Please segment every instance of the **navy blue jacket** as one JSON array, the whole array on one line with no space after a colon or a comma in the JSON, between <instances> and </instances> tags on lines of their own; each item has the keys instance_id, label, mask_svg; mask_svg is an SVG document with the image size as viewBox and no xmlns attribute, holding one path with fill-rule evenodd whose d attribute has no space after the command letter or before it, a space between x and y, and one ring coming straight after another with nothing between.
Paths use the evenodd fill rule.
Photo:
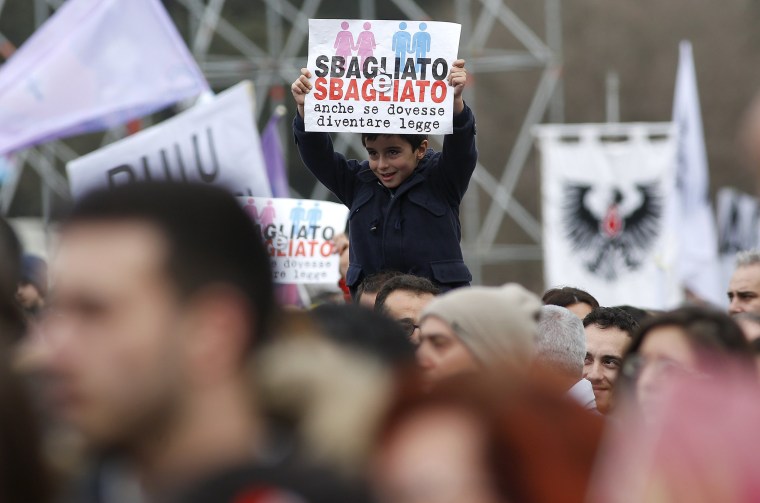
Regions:
<instances>
[{"instance_id":1,"label":"navy blue jacket","mask_svg":"<svg viewBox=\"0 0 760 503\"><path fill-rule=\"evenodd\" d=\"M445 289L469 285L472 277L464 262L460 244L461 234L459 207L477 163L477 151L475 141L475 122L473 112L465 104L465 109L454 118L454 133L445 136L442 151L438 152L429 149L412 174L393 192L382 185L370 169L368 161L349 160L343 155L334 151L330 134L305 131L303 119L297 114L293 124L294 135L303 161L308 169L349 209L350 264L345 281L353 293L366 276L385 270L395 270L428 278Z\"/></svg>"}]
</instances>

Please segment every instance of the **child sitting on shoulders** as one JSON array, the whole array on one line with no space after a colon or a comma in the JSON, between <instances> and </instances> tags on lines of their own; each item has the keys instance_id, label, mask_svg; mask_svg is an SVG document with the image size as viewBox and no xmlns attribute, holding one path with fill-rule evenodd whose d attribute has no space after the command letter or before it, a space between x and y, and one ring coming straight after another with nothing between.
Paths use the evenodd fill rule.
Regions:
<instances>
[{"instance_id":1,"label":"child sitting on shoulders","mask_svg":"<svg viewBox=\"0 0 760 503\"><path fill-rule=\"evenodd\" d=\"M305 96L312 90L311 72L305 68L290 87L299 111L292 124L295 138L304 165L349 209L350 261L345 281L353 295L364 278L381 271L393 270L428 278L444 290L469 285L472 277L464 262L460 244L461 238L459 207L477 163L475 116L464 102L462 96L467 77L464 60L456 60L452 66L447 82L454 88L453 133L445 136L442 150L437 152L429 148L427 135L362 133L362 142L370 158L364 161L350 160L334 150L330 135L323 132L306 132L303 118Z\"/></svg>"}]
</instances>

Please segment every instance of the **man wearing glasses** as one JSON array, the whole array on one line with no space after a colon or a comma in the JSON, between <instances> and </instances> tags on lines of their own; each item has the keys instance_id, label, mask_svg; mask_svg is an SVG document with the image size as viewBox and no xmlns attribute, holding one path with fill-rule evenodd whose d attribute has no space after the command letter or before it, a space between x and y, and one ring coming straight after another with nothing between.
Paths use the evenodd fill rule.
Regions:
<instances>
[{"instance_id":1,"label":"man wearing glasses","mask_svg":"<svg viewBox=\"0 0 760 503\"><path fill-rule=\"evenodd\" d=\"M385 315L399 322L404 329L406 334L415 345L419 344L419 315L426 305L439 293L439 289L429 280L425 278L404 274L391 279L379 290L375 303L375 311Z\"/></svg>"}]
</instances>

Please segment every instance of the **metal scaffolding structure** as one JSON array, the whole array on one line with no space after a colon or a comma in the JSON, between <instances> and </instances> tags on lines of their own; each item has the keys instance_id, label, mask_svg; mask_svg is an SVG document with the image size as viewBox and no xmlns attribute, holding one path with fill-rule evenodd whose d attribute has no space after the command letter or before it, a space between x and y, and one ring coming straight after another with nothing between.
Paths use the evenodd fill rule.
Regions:
<instances>
[{"instance_id":1,"label":"metal scaffolding structure","mask_svg":"<svg viewBox=\"0 0 760 503\"><path fill-rule=\"evenodd\" d=\"M482 283L482 266L541 259L541 223L515 196L515 190L532 148L531 128L548 114L553 122L563 122L563 98L561 85L562 45L560 0L544 0L545 22L543 38L517 16L506 0L445 0L436 3L436 14L447 13L447 19L462 24L460 56L467 59L467 67L474 75L497 74L529 69L541 70L542 74L514 144L503 148L504 165L498 166L478 166L462 206L463 248L476 283ZM226 15L227 0L171 0L164 2L175 17L187 15L187 43L212 87L223 88L245 79L253 79L257 92L257 116L280 105L288 96L290 84L305 63L309 18L324 17L325 0L261 0L264 33L249 34L232 18ZM43 213L52 193L67 197L66 179L55 169L55 161L65 162L78 156L61 141L22 153L24 163L39 173L42 180ZM345 3L342 18L375 19L380 8L394 10L399 18L424 20L437 19L414 0L359 0ZM499 232L507 218L512 219L534 243L518 245L498 241ZM522 47L518 51L489 46L492 32L507 29ZM336 149L361 156L363 151L358 135L339 134L334 137ZM39 26L65 0L34 0L34 21ZM20 176L19 174L0 189L0 211L7 214ZM317 182L308 197L323 199L328 196L327 190ZM467 100L473 108L478 96L476 84L467 90ZM231 49L222 54L214 53L215 41ZM105 135L104 144L119 135ZM0 16L7 1L0 0Z\"/></svg>"}]
</instances>

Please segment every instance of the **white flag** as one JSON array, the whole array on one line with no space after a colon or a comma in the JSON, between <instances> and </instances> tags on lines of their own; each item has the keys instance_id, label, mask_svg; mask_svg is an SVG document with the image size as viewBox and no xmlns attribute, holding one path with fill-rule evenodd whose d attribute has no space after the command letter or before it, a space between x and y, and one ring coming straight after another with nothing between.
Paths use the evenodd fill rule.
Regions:
<instances>
[{"instance_id":1,"label":"white flag","mask_svg":"<svg viewBox=\"0 0 760 503\"><path fill-rule=\"evenodd\" d=\"M140 181L159 180L206 183L222 186L241 196L271 196L271 191L262 154L259 136L254 123L254 108L253 86L249 81L244 81L207 102L199 104L163 122L68 163L67 170L72 195L75 199L94 189L111 187Z\"/></svg>"},{"instance_id":2,"label":"white flag","mask_svg":"<svg viewBox=\"0 0 760 503\"><path fill-rule=\"evenodd\" d=\"M725 304L725 286L721 283L715 220L709 198L709 176L696 77L691 45L688 41L681 41L679 63L675 91L673 111L673 121L678 129L678 145L677 192L680 202L680 215L677 226L680 248L678 264L682 284L698 297L717 305Z\"/></svg>"},{"instance_id":3,"label":"white flag","mask_svg":"<svg viewBox=\"0 0 760 503\"><path fill-rule=\"evenodd\" d=\"M674 206L670 204L675 190L675 146L674 129L671 124L626 124L604 125L585 124L581 125L548 125L537 128L542 159L542 196L545 281L547 287L572 286L587 290L606 306L628 304L643 308L664 309L675 307L682 299L675 263L677 251L673 230ZM610 136L616 141L604 141Z\"/></svg>"},{"instance_id":4,"label":"white flag","mask_svg":"<svg viewBox=\"0 0 760 503\"><path fill-rule=\"evenodd\" d=\"M68 0L14 55L0 70L0 154L16 150L48 140L112 127L156 111L184 99L196 96L208 89L206 81L159 0Z\"/></svg>"}]
</instances>

